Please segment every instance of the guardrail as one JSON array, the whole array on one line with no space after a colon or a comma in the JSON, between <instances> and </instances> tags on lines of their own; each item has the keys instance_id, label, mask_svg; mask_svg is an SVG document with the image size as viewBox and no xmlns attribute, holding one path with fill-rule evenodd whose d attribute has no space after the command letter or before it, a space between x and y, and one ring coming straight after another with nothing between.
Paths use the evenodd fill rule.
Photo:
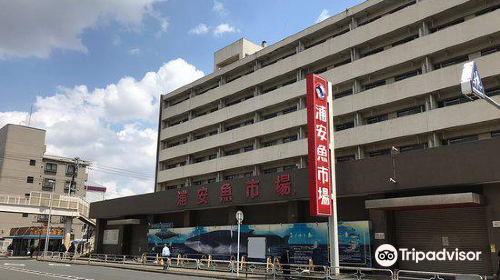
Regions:
<instances>
[{"instance_id":1,"label":"guardrail","mask_svg":"<svg viewBox=\"0 0 500 280\"><path fill-rule=\"evenodd\" d=\"M83 199L79 197L77 197L47 192L30 192L30 196L28 197L17 195L0 194L0 204L12 205L21 206L32 206L49 208L51 204L54 209L60 209L72 211L72 216L82 216L88 219L89 213L89 203Z\"/></svg>"},{"instance_id":2,"label":"guardrail","mask_svg":"<svg viewBox=\"0 0 500 280\"><path fill-rule=\"evenodd\" d=\"M275 258L274 262L250 262L242 261L239 268L240 276L244 278L251 277L261 277L266 279L270 278L315 279L336 280L334 279L379 280L485 280L485 277L474 274L463 274L417 271L383 269L359 267L350 267L344 266L334 267L309 264L280 264ZM136 266L145 270L146 268L171 270L172 269L183 270L181 269L211 272L220 272L233 277L237 274L237 264L235 260L212 260L210 257L201 259L189 258L185 256L181 256L166 258L155 256L135 256L100 254L91 254L85 257L72 254L68 252L46 252L48 253L40 257L45 260L64 261L76 260L88 262L88 264L97 263L103 263L129 265Z\"/></svg>"}]
</instances>

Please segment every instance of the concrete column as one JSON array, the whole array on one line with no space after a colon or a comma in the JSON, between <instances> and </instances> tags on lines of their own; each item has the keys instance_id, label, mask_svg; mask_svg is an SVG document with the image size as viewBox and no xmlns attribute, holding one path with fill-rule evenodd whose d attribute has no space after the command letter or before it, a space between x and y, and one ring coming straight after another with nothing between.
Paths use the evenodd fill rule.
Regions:
<instances>
[{"instance_id":1,"label":"concrete column","mask_svg":"<svg viewBox=\"0 0 500 280\"><path fill-rule=\"evenodd\" d=\"M216 179L217 182L223 181L223 176L222 172L218 171L220 172L217 172Z\"/></svg>"},{"instance_id":2,"label":"concrete column","mask_svg":"<svg viewBox=\"0 0 500 280\"><path fill-rule=\"evenodd\" d=\"M360 58L360 54L358 49L356 48L351 48L350 51L351 61L354 62L354 61L359 59Z\"/></svg>"},{"instance_id":3,"label":"concrete column","mask_svg":"<svg viewBox=\"0 0 500 280\"><path fill-rule=\"evenodd\" d=\"M299 127L298 136L297 135L298 139L302 139L306 138L306 128L302 126Z\"/></svg>"},{"instance_id":4,"label":"concrete column","mask_svg":"<svg viewBox=\"0 0 500 280\"><path fill-rule=\"evenodd\" d=\"M351 17L351 21L349 25L350 30L352 30L358 27L358 22L356 18L355 17Z\"/></svg>"},{"instance_id":5,"label":"concrete column","mask_svg":"<svg viewBox=\"0 0 500 280\"><path fill-rule=\"evenodd\" d=\"M225 103L224 100L220 99L219 101L218 108L219 110L225 107Z\"/></svg>"},{"instance_id":6,"label":"concrete column","mask_svg":"<svg viewBox=\"0 0 500 280\"><path fill-rule=\"evenodd\" d=\"M354 125L356 126L360 126L364 124L363 118L360 112L356 112L354 119Z\"/></svg>"},{"instance_id":7,"label":"concrete column","mask_svg":"<svg viewBox=\"0 0 500 280\"><path fill-rule=\"evenodd\" d=\"M425 108L426 111L436 109L438 106L437 100L433 94L429 94L426 99Z\"/></svg>"},{"instance_id":8,"label":"concrete column","mask_svg":"<svg viewBox=\"0 0 500 280\"><path fill-rule=\"evenodd\" d=\"M305 46L303 42L304 41L299 40L298 43L298 44L296 48L296 53L302 52L305 48Z\"/></svg>"},{"instance_id":9,"label":"concrete column","mask_svg":"<svg viewBox=\"0 0 500 280\"><path fill-rule=\"evenodd\" d=\"M224 127L223 123L219 123L218 130L218 134L225 132L224 131Z\"/></svg>"},{"instance_id":10,"label":"concrete column","mask_svg":"<svg viewBox=\"0 0 500 280\"><path fill-rule=\"evenodd\" d=\"M183 227L191 227L191 211L188 210L183 212Z\"/></svg>"},{"instance_id":11,"label":"concrete column","mask_svg":"<svg viewBox=\"0 0 500 280\"><path fill-rule=\"evenodd\" d=\"M500 250L500 227L493 227L493 221L500 221L500 183L493 184L483 185L483 192L485 196L487 201L486 210L486 217L490 247L490 250L492 262L492 270L495 274L499 269L498 264L498 253ZM495 247L496 252L492 252L491 248Z\"/></svg>"},{"instance_id":12,"label":"concrete column","mask_svg":"<svg viewBox=\"0 0 500 280\"><path fill-rule=\"evenodd\" d=\"M365 152L362 146L357 146L356 155L356 159L362 159L366 157Z\"/></svg>"},{"instance_id":13,"label":"concrete column","mask_svg":"<svg viewBox=\"0 0 500 280\"><path fill-rule=\"evenodd\" d=\"M428 147L431 148L437 147L441 146L441 138L438 134L437 132L433 132L429 135L428 142Z\"/></svg>"},{"instance_id":14,"label":"concrete column","mask_svg":"<svg viewBox=\"0 0 500 280\"><path fill-rule=\"evenodd\" d=\"M356 94L361 92L362 91L362 87L360 81L356 79L354 79L353 82L352 90L353 94Z\"/></svg>"},{"instance_id":15,"label":"concrete column","mask_svg":"<svg viewBox=\"0 0 500 280\"><path fill-rule=\"evenodd\" d=\"M192 186L192 178L186 178L185 181L185 186L187 187Z\"/></svg>"},{"instance_id":16,"label":"concrete column","mask_svg":"<svg viewBox=\"0 0 500 280\"><path fill-rule=\"evenodd\" d=\"M189 111L188 112L188 120L192 120L194 118L194 114L192 110L191 110Z\"/></svg>"},{"instance_id":17,"label":"concrete column","mask_svg":"<svg viewBox=\"0 0 500 280\"><path fill-rule=\"evenodd\" d=\"M219 85L220 86L224 85L226 82L226 77L224 76L220 76Z\"/></svg>"},{"instance_id":18,"label":"concrete column","mask_svg":"<svg viewBox=\"0 0 500 280\"><path fill-rule=\"evenodd\" d=\"M305 157L300 157L299 160L298 168L300 169L301 168L305 168L307 164L306 165L307 158Z\"/></svg>"},{"instance_id":19,"label":"concrete column","mask_svg":"<svg viewBox=\"0 0 500 280\"><path fill-rule=\"evenodd\" d=\"M391 84L395 82L395 77L391 77L391 78L386 79L386 84Z\"/></svg>"},{"instance_id":20,"label":"concrete column","mask_svg":"<svg viewBox=\"0 0 500 280\"><path fill-rule=\"evenodd\" d=\"M379 233L384 235L384 239L373 239L373 246L374 250L383 244L390 244L396 247L396 232L395 217L394 212L388 211L369 209L369 215L372 227L373 234ZM376 267L381 268L376 262L373 262Z\"/></svg>"},{"instance_id":21,"label":"concrete column","mask_svg":"<svg viewBox=\"0 0 500 280\"><path fill-rule=\"evenodd\" d=\"M477 51L479 52L475 52L468 55L469 59L469 60L473 60L477 59L481 57L481 51Z\"/></svg>"},{"instance_id":22,"label":"concrete column","mask_svg":"<svg viewBox=\"0 0 500 280\"><path fill-rule=\"evenodd\" d=\"M194 133L189 133L187 136L187 142L191 142L195 140Z\"/></svg>"},{"instance_id":23,"label":"concrete column","mask_svg":"<svg viewBox=\"0 0 500 280\"><path fill-rule=\"evenodd\" d=\"M261 147L261 142L259 138L255 138L254 140L254 144L253 146L254 150L260 149Z\"/></svg>"},{"instance_id":24,"label":"concrete column","mask_svg":"<svg viewBox=\"0 0 500 280\"><path fill-rule=\"evenodd\" d=\"M262 68L262 64L261 61L257 60L255 60L254 69L254 71L256 71Z\"/></svg>"},{"instance_id":25,"label":"concrete column","mask_svg":"<svg viewBox=\"0 0 500 280\"><path fill-rule=\"evenodd\" d=\"M424 20L419 28L419 37L422 37L427 35L431 33L430 32L429 24L425 21Z\"/></svg>"},{"instance_id":26,"label":"concrete column","mask_svg":"<svg viewBox=\"0 0 500 280\"><path fill-rule=\"evenodd\" d=\"M191 89L190 94L190 96L188 97L192 98L196 96L196 91L193 89Z\"/></svg>"},{"instance_id":27,"label":"concrete column","mask_svg":"<svg viewBox=\"0 0 500 280\"><path fill-rule=\"evenodd\" d=\"M255 176L260 175L261 171L260 173L260 167L258 165L254 165L253 171L253 175Z\"/></svg>"},{"instance_id":28,"label":"concrete column","mask_svg":"<svg viewBox=\"0 0 500 280\"><path fill-rule=\"evenodd\" d=\"M303 70L301 69L297 69L296 77L297 75L296 80L298 81L302 80L304 78L303 75Z\"/></svg>"},{"instance_id":29,"label":"concrete column","mask_svg":"<svg viewBox=\"0 0 500 280\"><path fill-rule=\"evenodd\" d=\"M300 110L305 108L306 106L306 101L305 97L300 97L298 100L297 105L297 109Z\"/></svg>"},{"instance_id":30,"label":"concrete column","mask_svg":"<svg viewBox=\"0 0 500 280\"><path fill-rule=\"evenodd\" d=\"M222 147L219 147L217 151L217 158L220 158L224 156Z\"/></svg>"},{"instance_id":31,"label":"concrete column","mask_svg":"<svg viewBox=\"0 0 500 280\"><path fill-rule=\"evenodd\" d=\"M434 68L430 58L427 55L422 62L422 64L421 69L423 74L428 73L434 70Z\"/></svg>"},{"instance_id":32,"label":"concrete column","mask_svg":"<svg viewBox=\"0 0 500 280\"><path fill-rule=\"evenodd\" d=\"M261 120L261 113L259 112L255 112L254 115L254 123L260 122Z\"/></svg>"},{"instance_id":33,"label":"concrete column","mask_svg":"<svg viewBox=\"0 0 500 280\"><path fill-rule=\"evenodd\" d=\"M298 205L297 201L289 201L287 204L287 222L290 223L298 223Z\"/></svg>"},{"instance_id":34,"label":"concrete column","mask_svg":"<svg viewBox=\"0 0 500 280\"><path fill-rule=\"evenodd\" d=\"M258 96L262 94L262 90L260 86L255 86L254 89L254 97Z\"/></svg>"}]
</instances>

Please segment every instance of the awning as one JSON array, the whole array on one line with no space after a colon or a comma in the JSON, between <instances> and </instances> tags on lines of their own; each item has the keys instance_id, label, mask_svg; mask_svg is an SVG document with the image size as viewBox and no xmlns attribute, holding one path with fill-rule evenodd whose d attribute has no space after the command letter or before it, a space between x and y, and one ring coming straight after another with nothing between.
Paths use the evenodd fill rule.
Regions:
<instances>
[{"instance_id":1,"label":"awning","mask_svg":"<svg viewBox=\"0 0 500 280\"><path fill-rule=\"evenodd\" d=\"M21 239L44 239L47 237L44 235L21 235L17 236L10 236L4 238ZM63 237L58 235L57 236L53 235L51 235L50 234L49 239L63 239Z\"/></svg>"},{"instance_id":2,"label":"awning","mask_svg":"<svg viewBox=\"0 0 500 280\"><path fill-rule=\"evenodd\" d=\"M462 207L479 206L484 204L484 198L482 195L474 193L456 193L452 194L443 194L437 195L415 196L383 199L369 200L365 201L365 205L366 209L376 209L392 211L395 210L413 210L437 208L449 208Z\"/></svg>"}]
</instances>

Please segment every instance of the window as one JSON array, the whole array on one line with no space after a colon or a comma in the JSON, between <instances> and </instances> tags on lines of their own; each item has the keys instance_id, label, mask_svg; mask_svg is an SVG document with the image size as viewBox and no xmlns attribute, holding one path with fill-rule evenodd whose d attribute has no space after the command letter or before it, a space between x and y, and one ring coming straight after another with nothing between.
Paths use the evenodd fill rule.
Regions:
<instances>
[{"instance_id":1,"label":"window","mask_svg":"<svg viewBox=\"0 0 500 280\"><path fill-rule=\"evenodd\" d=\"M30 193L25 193L25 198L28 199L30 198Z\"/></svg>"},{"instance_id":2,"label":"window","mask_svg":"<svg viewBox=\"0 0 500 280\"><path fill-rule=\"evenodd\" d=\"M277 172L277 168L270 168L268 169L264 169L263 172L264 174L275 173Z\"/></svg>"},{"instance_id":3,"label":"window","mask_svg":"<svg viewBox=\"0 0 500 280\"><path fill-rule=\"evenodd\" d=\"M448 60L438 63L434 65L435 70L457 64L465 62L469 60L469 59L468 55L464 55L459 57L458 57Z\"/></svg>"},{"instance_id":4,"label":"window","mask_svg":"<svg viewBox=\"0 0 500 280\"><path fill-rule=\"evenodd\" d=\"M34 181L34 177L30 176L28 176L27 179L27 183L31 183L31 185Z\"/></svg>"},{"instance_id":5,"label":"window","mask_svg":"<svg viewBox=\"0 0 500 280\"><path fill-rule=\"evenodd\" d=\"M244 126L250 125L254 123L254 120L252 119L250 120L248 120L243 123L243 127Z\"/></svg>"},{"instance_id":6,"label":"window","mask_svg":"<svg viewBox=\"0 0 500 280\"><path fill-rule=\"evenodd\" d=\"M208 183L216 182L216 178L211 178L207 180L207 184Z\"/></svg>"},{"instance_id":7,"label":"window","mask_svg":"<svg viewBox=\"0 0 500 280\"><path fill-rule=\"evenodd\" d=\"M243 148L244 152L248 152L253 150L253 146L247 146Z\"/></svg>"},{"instance_id":8,"label":"window","mask_svg":"<svg viewBox=\"0 0 500 280\"><path fill-rule=\"evenodd\" d=\"M364 90L367 90L375 88L381 86L386 85L386 80L379 80L381 81L372 82L374 83L367 84L364 86Z\"/></svg>"},{"instance_id":9,"label":"window","mask_svg":"<svg viewBox=\"0 0 500 280\"><path fill-rule=\"evenodd\" d=\"M47 172L56 173L57 171L57 164L53 163L46 163L45 166L45 171Z\"/></svg>"},{"instance_id":10,"label":"window","mask_svg":"<svg viewBox=\"0 0 500 280\"><path fill-rule=\"evenodd\" d=\"M340 156L336 158L337 163L338 162L342 162L351 161L355 160L355 156L353 153L352 155Z\"/></svg>"},{"instance_id":11,"label":"window","mask_svg":"<svg viewBox=\"0 0 500 280\"><path fill-rule=\"evenodd\" d=\"M65 182L64 193L68 194L69 191L70 195L72 194L75 194L77 190L76 186L76 182L71 183L71 181L67 181ZM71 185L71 190L70 189L70 183Z\"/></svg>"},{"instance_id":12,"label":"window","mask_svg":"<svg viewBox=\"0 0 500 280\"><path fill-rule=\"evenodd\" d=\"M292 142L297 140L297 135L292 135L294 136L291 136L283 138L283 143L287 143Z\"/></svg>"},{"instance_id":13,"label":"window","mask_svg":"<svg viewBox=\"0 0 500 280\"><path fill-rule=\"evenodd\" d=\"M500 137L500 130L496 131L491 132L491 137L493 138Z\"/></svg>"},{"instance_id":14,"label":"window","mask_svg":"<svg viewBox=\"0 0 500 280\"><path fill-rule=\"evenodd\" d=\"M444 107L456 105L469 102L472 100L465 96L463 97L458 97L445 100L438 103L438 107Z\"/></svg>"},{"instance_id":15,"label":"window","mask_svg":"<svg viewBox=\"0 0 500 280\"><path fill-rule=\"evenodd\" d=\"M383 114L385 115L374 116L376 117L371 117L367 119L367 124L371 124L384 121L388 120L388 114Z\"/></svg>"},{"instance_id":16,"label":"window","mask_svg":"<svg viewBox=\"0 0 500 280\"><path fill-rule=\"evenodd\" d=\"M209 157L209 161L210 160L216 159L217 158L217 154L212 154L214 155L209 155L208 159Z\"/></svg>"},{"instance_id":17,"label":"window","mask_svg":"<svg viewBox=\"0 0 500 280\"><path fill-rule=\"evenodd\" d=\"M55 181L56 180L52 179L45 178L42 186L42 190L45 191L54 191L55 187Z\"/></svg>"},{"instance_id":18,"label":"window","mask_svg":"<svg viewBox=\"0 0 500 280\"><path fill-rule=\"evenodd\" d=\"M233 129L239 128L241 124L234 124L236 125L231 125L226 127L226 131L235 130Z\"/></svg>"},{"instance_id":19,"label":"window","mask_svg":"<svg viewBox=\"0 0 500 280\"><path fill-rule=\"evenodd\" d=\"M417 36L419 35L414 35L410 36L401 40L397 41L392 44L393 47L403 44L404 44L413 40L419 37Z\"/></svg>"},{"instance_id":20,"label":"window","mask_svg":"<svg viewBox=\"0 0 500 280\"><path fill-rule=\"evenodd\" d=\"M490 97L498 95L500 95L500 87L494 87L496 88L487 89L486 91L486 95Z\"/></svg>"},{"instance_id":21,"label":"window","mask_svg":"<svg viewBox=\"0 0 500 280\"><path fill-rule=\"evenodd\" d=\"M40 214L38 215L37 216L37 222L44 222L48 221L48 215L44 214Z\"/></svg>"},{"instance_id":22,"label":"window","mask_svg":"<svg viewBox=\"0 0 500 280\"><path fill-rule=\"evenodd\" d=\"M285 114L286 114L297 111L297 107L295 106L293 107L291 107L286 109L282 111L284 115Z\"/></svg>"},{"instance_id":23,"label":"window","mask_svg":"<svg viewBox=\"0 0 500 280\"><path fill-rule=\"evenodd\" d=\"M278 141L277 140L273 140L273 141L264 142L262 143L263 147L267 147L277 145L278 143Z\"/></svg>"},{"instance_id":24,"label":"window","mask_svg":"<svg viewBox=\"0 0 500 280\"><path fill-rule=\"evenodd\" d=\"M225 175L225 180L233 180L237 178L237 175L227 175L226 177Z\"/></svg>"},{"instance_id":25,"label":"window","mask_svg":"<svg viewBox=\"0 0 500 280\"><path fill-rule=\"evenodd\" d=\"M35 166L36 164L36 160L31 159L29 162L30 167L31 166Z\"/></svg>"},{"instance_id":26,"label":"window","mask_svg":"<svg viewBox=\"0 0 500 280\"><path fill-rule=\"evenodd\" d=\"M246 172L245 174L244 172L244 177L249 177L253 176L253 172Z\"/></svg>"},{"instance_id":27,"label":"window","mask_svg":"<svg viewBox=\"0 0 500 280\"><path fill-rule=\"evenodd\" d=\"M334 95L334 99L336 99L351 95L353 94L353 93L352 89L350 89L336 94Z\"/></svg>"},{"instance_id":28,"label":"window","mask_svg":"<svg viewBox=\"0 0 500 280\"><path fill-rule=\"evenodd\" d=\"M205 161L205 157L199 157L201 158L196 158L195 161L195 163L199 163Z\"/></svg>"},{"instance_id":29,"label":"window","mask_svg":"<svg viewBox=\"0 0 500 280\"><path fill-rule=\"evenodd\" d=\"M343 124L340 124L335 126L335 131L340 131L345 130L351 128L355 127L354 126L354 121L346 123Z\"/></svg>"},{"instance_id":30,"label":"window","mask_svg":"<svg viewBox=\"0 0 500 280\"><path fill-rule=\"evenodd\" d=\"M270 114L263 116L262 117L263 120L271 119L272 118L277 117L277 113L272 113L274 114Z\"/></svg>"},{"instance_id":31,"label":"window","mask_svg":"<svg viewBox=\"0 0 500 280\"><path fill-rule=\"evenodd\" d=\"M385 149L381 150L369 152L369 156L372 157L380 156L385 155L391 154L390 153L390 149Z\"/></svg>"},{"instance_id":32,"label":"window","mask_svg":"<svg viewBox=\"0 0 500 280\"><path fill-rule=\"evenodd\" d=\"M29 214L27 213L23 213L22 216L24 218L28 217Z\"/></svg>"},{"instance_id":33,"label":"window","mask_svg":"<svg viewBox=\"0 0 500 280\"><path fill-rule=\"evenodd\" d=\"M197 180L199 181L195 181L194 180L193 185L202 185L203 184L203 180Z\"/></svg>"},{"instance_id":34,"label":"window","mask_svg":"<svg viewBox=\"0 0 500 280\"><path fill-rule=\"evenodd\" d=\"M395 80L396 82L399 81L412 77L416 76L421 74L421 70L419 69L412 71L396 76L395 75Z\"/></svg>"},{"instance_id":35,"label":"window","mask_svg":"<svg viewBox=\"0 0 500 280\"><path fill-rule=\"evenodd\" d=\"M226 155L230 156L228 155L235 155L240 153L240 149L232 149L234 150L227 151L226 154Z\"/></svg>"},{"instance_id":36,"label":"window","mask_svg":"<svg viewBox=\"0 0 500 280\"><path fill-rule=\"evenodd\" d=\"M383 51L385 49L382 47L378 48L377 48L373 50L367 52L363 54L361 54L362 59L364 57L365 57L378 53Z\"/></svg>"},{"instance_id":37,"label":"window","mask_svg":"<svg viewBox=\"0 0 500 280\"><path fill-rule=\"evenodd\" d=\"M470 136L465 136L453 138L443 140L443 145L451 145L456 144L470 142L479 140L478 139L478 135L468 135Z\"/></svg>"},{"instance_id":38,"label":"window","mask_svg":"<svg viewBox=\"0 0 500 280\"><path fill-rule=\"evenodd\" d=\"M495 46L497 47L492 47L485 49L481 50L481 56L485 56L496 52L500 51L500 46Z\"/></svg>"},{"instance_id":39,"label":"window","mask_svg":"<svg viewBox=\"0 0 500 280\"><path fill-rule=\"evenodd\" d=\"M71 164L72 165L68 165L66 170L66 174L72 175L76 175L77 174L77 170L76 166Z\"/></svg>"},{"instance_id":40,"label":"window","mask_svg":"<svg viewBox=\"0 0 500 280\"><path fill-rule=\"evenodd\" d=\"M297 165L293 164L294 165L287 165L283 167L283 171L285 171L297 169Z\"/></svg>"},{"instance_id":41,"label":"window","mask_svg":"<svg viewBox=\"0 0 500 280\"><path fill-rule=\"evenodd\" d=\"M418 150L427 149L428 146L427 143L420 143L422 144L417 144L405 146L400 147L399 150L402 153L410 151Z\"/></svg>"},{"instance_id":42,"label":"window","mask_svg":"<svg viewBox=\"0 0 500 280\"><path fill-rule=\"evenodd\" d=\"M402 117L411 115L419 113L421 113L424 111L424 107L423 105L421 106L415 107L407 109L404 109L397 112L397 117Z\"/></svg>"}]
</instances>

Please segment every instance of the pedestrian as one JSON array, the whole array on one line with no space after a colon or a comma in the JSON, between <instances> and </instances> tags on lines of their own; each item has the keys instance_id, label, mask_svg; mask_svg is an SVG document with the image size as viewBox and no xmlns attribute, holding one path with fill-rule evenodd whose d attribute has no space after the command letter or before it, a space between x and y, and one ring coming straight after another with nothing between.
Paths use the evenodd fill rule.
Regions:
<instances>
[{"instance_id":1,"label":"pedestrian","mask_svg":"<svg viewBox=\"0 0 500 280\"><path fill-rule=\"evenodd\" d=\"M167 245L168 244L164 244L164 246L162 250L163 268L163 270L166 270L168 266L170 255L170 250Z\"/></svg>"},{"instance_id":2,"label":"pedestrian","mask_svg":"<svg viewBox=\"0 0 500 280\"><path fill-rule=\"evenodd\" d=\"M289 279L290 277L290 251L289 247L286 247L281 257L281 263L282 267L283 275L285 279Z\"/></svg>"},{"instance_id":3,"label":"pedestrian","mask_svg":"<svg viewBox=\"0 0 500 280\"><path fill-rule=\"evenodd\" d=\"M494 275L494 279L496 280L500 280L500 251L499 249L498 254L497 266L498 268L496 274Z\"/></svg>"}]
</instances>

